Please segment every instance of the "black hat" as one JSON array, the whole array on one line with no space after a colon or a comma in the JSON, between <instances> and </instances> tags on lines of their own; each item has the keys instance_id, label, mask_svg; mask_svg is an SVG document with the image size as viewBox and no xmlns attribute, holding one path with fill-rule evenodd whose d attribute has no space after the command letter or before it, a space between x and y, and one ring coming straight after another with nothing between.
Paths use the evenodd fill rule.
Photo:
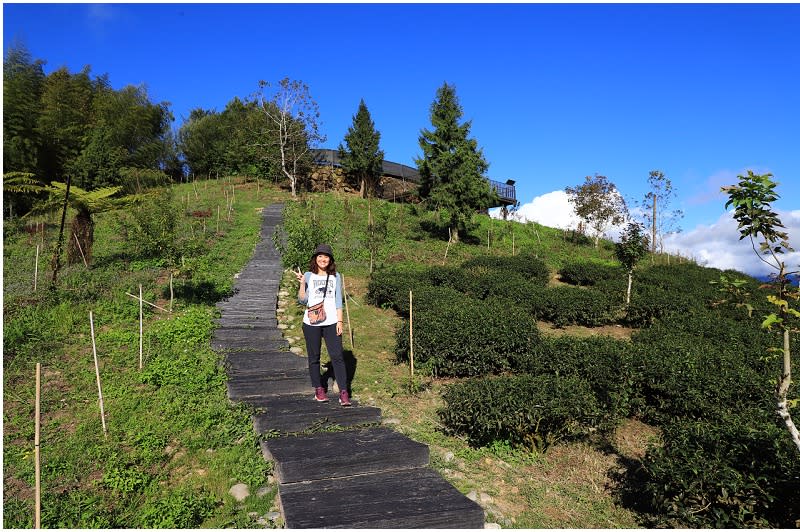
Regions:
<instances>
[{"instance_id":1,"label":"black hat","mask_svg":"<svg viewBox=\"0 0 800 532\"><path fill-rule=\"evenodd\" d=\"M319 254L324 254L328 256L333 260L333 252L331 246L326 244L319 244L315 249L312 255L312 258Z\"/></svg>"}]
</instances>

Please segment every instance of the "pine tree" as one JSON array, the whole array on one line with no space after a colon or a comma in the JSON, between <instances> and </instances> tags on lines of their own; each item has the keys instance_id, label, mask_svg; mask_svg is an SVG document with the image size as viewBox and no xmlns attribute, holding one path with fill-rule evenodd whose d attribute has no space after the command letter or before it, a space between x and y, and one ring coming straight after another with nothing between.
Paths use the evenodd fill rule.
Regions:
<instances>
[{"instance_id":1,"label":"pine tree","mask_svg":"<svg viewBox=\"0 0 800 532\"><path fill-rule=\"evenodd\" d=\"M353 118L353 125L349 127L344 139L347 149L341 143L338 147L342 166L346 175L360 185L361 198L373 197L377 194L380 178L382 174L382 163L385 153L379 148L380 138L380 132L376 131L368 109L362 98L357 113Z\"/></svg>"},{"instance_id":2,"label":"pine tree","mask_svg":"<svg viewBox=\"0 0 800 532\"><path fill-rule=\"evenodd\" d=\"M431 106L430 116L434 131L423 129L418 142L424 155L416 160L421 177L420 196L428 201L430 208L445 208L449 214L449 223L452 241L459 241L459 231L468 230L474 213L488 208L496 202L496 193L492 191L484 174L489 168L475 139L469 138L471 120L459 124L463 112L455 92L455 87L444 83L437 91L436 99Z\"/></svg>"}]
</instances>

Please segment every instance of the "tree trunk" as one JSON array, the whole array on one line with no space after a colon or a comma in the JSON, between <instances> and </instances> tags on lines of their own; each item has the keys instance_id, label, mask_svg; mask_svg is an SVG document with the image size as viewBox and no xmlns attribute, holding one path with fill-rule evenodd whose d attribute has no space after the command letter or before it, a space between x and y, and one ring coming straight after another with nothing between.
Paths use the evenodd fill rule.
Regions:
<instances>
[{"instance_id":1,"label":"tree trunk","mask_svg":"<svg viewBox=\"0 0 800 532\"><path fill-rule=\"evenodd\" d=\"M786 426L792 440L800 452L800 434L790 415L788 403L788 392L791 382L791 363L790 340L790 334L788 329L784 329L783 334L783 369L781 377L776 388L777 408L777 412Z\"/></svg>"},{"instance_id":2,"label":"tree trunk","mask_svg":"<svg viewBox=\"0 0 800 532\"><path fill-rule=\"evenodd\" d=\"M658 196L654 194L653 196L652 215L652 226L651 230L652 236L651 247L652 253L656 254L656 226L657 228L656 221L657 209L656 205Z\"/></svg>"},{"instance_id":3,"label":"tree trunk","mask_svg":"<svg viewBox=\"0 0 800 532\"><path fill-rule=\"evenodd\" d=\"M83 262L85 256L86 264L91 264L91 256L93 244L93 236L94 224L91 215L88 211L79 211L73 220L70 227L71 237L68 241L67 250L68 265Z\"/></svg>"},{"instance_id":4,"label":"tree trunk","mask_svg":"<svg viewBox=\"0 0 800 532\"><path fill-rule=\"evenodd\" d=\"M630 305L630 299L632 283L632 271L628 271L628 280L626 296L626 305Z\"/></svg>"},{"instance_id":5,"label":"tree trunk","mask_svg":"<svg viewBox=\"0 0 800 532\"><path fill-rule=\"evenodd\" d=\"M459 231L457 227L458 226L455 226L451 228L451 242L454 243L458 243L459 241Z\"/></svg>"},{"instance_id":6,"label":"tree trunk","mask_svg":"<svg viewBox=\"0 0 800 532\"><path fill-rule=\"evenodd\" d=\"M367 192L366 179L362 177L360 181L360 196L362 199L366 199L368 195L367 196Z\"/></svg>"}]
</instances>

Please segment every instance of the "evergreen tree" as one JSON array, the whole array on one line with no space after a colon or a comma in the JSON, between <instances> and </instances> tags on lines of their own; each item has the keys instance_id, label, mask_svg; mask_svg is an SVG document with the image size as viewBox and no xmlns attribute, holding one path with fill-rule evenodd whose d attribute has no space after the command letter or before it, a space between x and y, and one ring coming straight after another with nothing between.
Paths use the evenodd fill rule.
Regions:
<instances>
[{"instance_id":1,"label":"evergreen tree","mask_svg":"<svg viewBox=\"0 0 800 532\"><path fill-rule=\"evenodd\" d=\"M459 231L468 230L474 213L488 208L497 202L496 193L491 189L485 175L488 165L475 139L469 138L471 121L459 123L463 113L453 86L445 83L437 91L436 100L431 104L430 117L434 130L423 129L418 142L424 155L416 160L421 177L420 196L428 201L429 208L445 208L448 213L452 241L459 241Z\"/></svg>"},{"instance_id":2,"label":"evergreen tree","mask_svg":"<svg viewBox=\"0 0 800 532\"><path fill-rule=\"evenodd\" d=\"M376 131L368 109L362 98L357 113L353 118L353 125L349 127L347 133L344 138L347 149L340 143L339 150L342 166L346 175L359 184L362 198L377 196L378 187L382 171L382 163L385 153L379 148L380 138L380 132Z\"/></svg>"}]
</instances>

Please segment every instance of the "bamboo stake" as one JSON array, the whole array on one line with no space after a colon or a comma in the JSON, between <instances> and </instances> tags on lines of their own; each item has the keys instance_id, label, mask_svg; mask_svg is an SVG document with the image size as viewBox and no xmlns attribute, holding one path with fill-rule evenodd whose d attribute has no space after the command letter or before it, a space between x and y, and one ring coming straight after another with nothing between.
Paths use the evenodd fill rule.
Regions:
<instances>
[{"instance_id":1,"label":"bamboo stake","mask_svg":"<svg viewBox=\"0 0 800 532\"><path fill-rule=\"evenodd\" d=\"M169 311L171 314L173 307L174 292L173 289L173 272L170 272L170 284L169 282L170 290L170 302Z\"/></svg>"},{"instance_id":2,"label":"bamboo stake","mask_svg":"<svg viewBox=\"0 0 800 532\"><path fill-rule=\"evenodd\" d=\"M98 360L97 355L92 311L89 312L93 352L96 374L96 379L98 388L99 404L101 416L101 420L104 437L107 437L107 431L104 412L104 407Z\"/></svg>"},{"instance_id":3,"label":"bamboo stake","mask_svg":"<svg viewBox=\"0 0 800 532\"><path fill-rule=\"evenodd\" d=\"M444 265L446 262L447 256L452 239L452 233L450 228L448 226L448 233L449 235L443 262Z\"/></svg>"},{"instance_id":4,"label":"bamboo stake","mask_svg":"<svg viewBox=\"0 0 800 532\"><path fill-rule=\"evenodd\" d=\"M73 235L76 241L76 243L82 258L85 265L88 269L88 264L85 256L77 236L74 232Z\"/></svg>"},{"instance_id":5,"label":"bamboo stake","mask_svg":"<svg viewBox=\"0 0 800 532\"><path fill-rule=\"evenodd\" d=\"M143 307L142 286L143 285L139 284L139 369L141 370L143 366Z\"/></svg>"},{"instance_id":6,"label":"bamboo stake","mask_svg":"<svg viewBox=\"0 0 800 532\"><path fill-rule=\"evenodd\" d=\"M347 316L348 329L351 345L351 349L354 349L354 337L352 328L351 323L349 311L349 307L347 303L347 295L345 287L344 275L341 276L342 282L342 288L345 304L345 308Z\"/></svg>"},{"instance_id":7,"label":"bamboo stake","mask_svg":"<svg viewBox=\"0 0 800 532\"><path fill-rule=\"evenodd\" d=\"M35 293L37 291L38 273L39 250L39 246L37 243L36 250L35 266L34 279L34 284L33 289Z\"/></svg>"},{"instance_id":8,"label":"bamboo stake","mask_svg":"<svg viewBox=\"0 0 800 532\"><path fill-rule=\"evenodd\" d=\"M40 456L40 400L41 378L41 365L37 362L36 369L35 411L35 502L35 529L41 529L41 479Z\"/></svg>"},{"instance_id":9,"label":"bamboo stake","mask_svg":"<svg viewBox=\"0 0 800 532\"><path fill-rule=\"evenodd\" d=\"M216 232L219 233L219 229L220 213L220 206L218 203L217 213L216 228Z\"/></svg>"},{"instance_id":10,"label":"bamboo stake","mask_svg":"<svg viewBox=\"0 0 800 532\"><path fill-rule=\"evenodd\" d=\"M170 312L169 310L159 306L146 300L142 300L144 304L146 304L152 307L156 308L165 312ZM141 299L137 296L126 292L126 295L138 300Z\"/></svg>"},{"instance_id":11,"label":"bamboo stake","mask_svg":"<svg viewBox=\"0 0 800 532\"><path fill-rule=\"evenodd\" d=\"M413 390L414 374L414 363L413 340L413 293L410 289L409 294L409 341L410 363L410 371L411 385Z\"/></svg>"}]
</instances>

